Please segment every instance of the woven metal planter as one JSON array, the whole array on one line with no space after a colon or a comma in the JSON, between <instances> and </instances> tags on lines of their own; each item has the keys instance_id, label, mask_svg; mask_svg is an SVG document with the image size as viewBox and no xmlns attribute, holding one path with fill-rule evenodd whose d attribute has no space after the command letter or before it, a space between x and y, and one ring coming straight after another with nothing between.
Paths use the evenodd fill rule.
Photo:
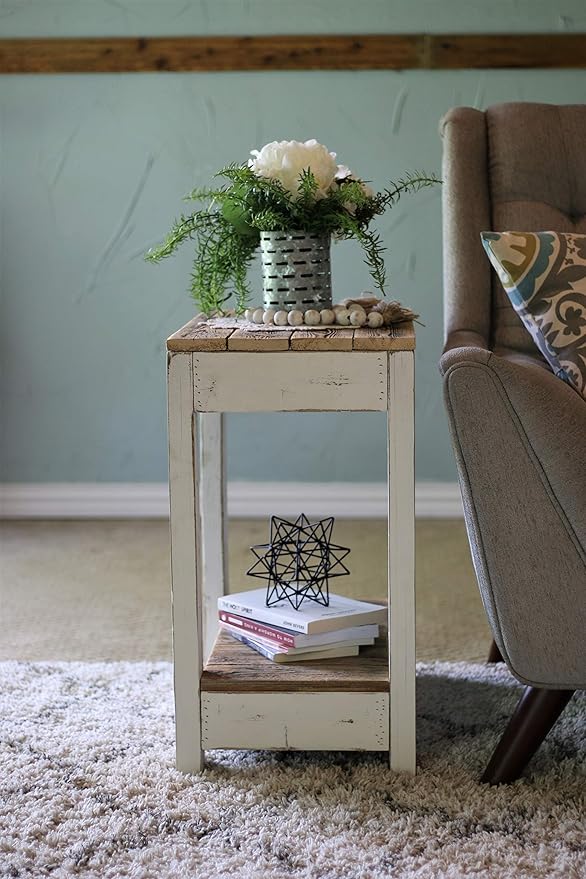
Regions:
<instances>
[{"instance_id":1,"label":"woven metal planter","mask_svg":"<svg viewBox=\"0 0 586 879\"><path fill-rule=\"evenodd\" d=\"M309 234L303 231L279 232L281 231L260 232L262 260L264 307L288 310L296 309L300 310L332 308L330 248L330 236Z\"/></svg>"}]
</instances>

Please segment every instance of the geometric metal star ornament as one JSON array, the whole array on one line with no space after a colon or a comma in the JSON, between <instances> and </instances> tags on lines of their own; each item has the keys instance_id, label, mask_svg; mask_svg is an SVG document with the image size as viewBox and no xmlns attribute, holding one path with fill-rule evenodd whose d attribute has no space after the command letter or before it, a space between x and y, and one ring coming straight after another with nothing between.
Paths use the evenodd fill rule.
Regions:
<instances>
[{"instance_id":1,"label":"geometric metal star ornament","mask_svg":"<svg viewBox=\"0 0 586 879\"><path fill-rule=\"evenodd\" d=\"M341 562L349 553L351 549L331 543L331 537L335 518L329 517L312 524L305 515L301 514L294 523L275 516L271 517L269 544L250 547L257 560L246 573L251 576L267 581L266 605L271 606L285 599L297 610L306 598L325 606L329 606L329 579L349 574L349 569Z\"/></svg>"}]
</instances>

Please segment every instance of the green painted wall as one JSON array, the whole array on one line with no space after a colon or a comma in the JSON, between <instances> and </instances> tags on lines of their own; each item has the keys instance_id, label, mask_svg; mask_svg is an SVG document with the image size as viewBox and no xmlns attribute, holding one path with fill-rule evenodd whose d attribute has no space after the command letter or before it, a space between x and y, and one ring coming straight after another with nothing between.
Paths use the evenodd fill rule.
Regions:
<instances>
[{"instance_id":1,"label":"green painted wall","mask_svg":"<svg viewBox=\"0 0 586 879\"><path fill-rule=\"evenodd\" d=\"M189 253L156 267L143 263L142 254L164 234L186 191L207 182L221 164L246 158L250 149L274 139L315 137L338 152L339 159L379 186L408 168L440 169L439 117L451 106L465 104L481 107L510 99L572 103L586 100L586 72L567 71L250 73L40 76L0 76L0 237L2 448L1 481L160 481L166 478L164 338L194 313L186 291ZM477 5L463 0L390 3L386 0L366 2L205 2L17 2L0 0L1 36L188 33L586 30L583 0L552 5L532 0ZM436 366L442 343L441 236L440 193L428 191L401 203L379 225L387 243L392 293L420 312L426 327L419 330L417 360L417 475L420 480L450 480L455 477ZM385 427L382 415L230 416L230 476L241 479L378 480L384 476ZM337 299L368 287L368 277L356 245L345 243L333 247L334 282Z\"/></svg>"}]
</instances>

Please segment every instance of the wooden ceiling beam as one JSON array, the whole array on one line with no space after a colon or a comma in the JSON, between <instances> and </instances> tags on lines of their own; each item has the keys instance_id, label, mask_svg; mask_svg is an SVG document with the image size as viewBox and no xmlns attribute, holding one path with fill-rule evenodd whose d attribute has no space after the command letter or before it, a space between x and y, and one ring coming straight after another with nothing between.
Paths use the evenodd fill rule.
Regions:
<instances>
[{"instance_id":1,"label":"wooden ceiling beam","mask_svg":"<svg viewBox=\"0 0 586 879\"><path fill-rule=\"evenodd\" d=\"M17 74L227 71L315 70L393 70L416 69L439 70L525 68L586 68L586 34L479 34L437 35L414 34L238 36L57 38L0 39L0 74Z\"/></svg>"}]
</instances>

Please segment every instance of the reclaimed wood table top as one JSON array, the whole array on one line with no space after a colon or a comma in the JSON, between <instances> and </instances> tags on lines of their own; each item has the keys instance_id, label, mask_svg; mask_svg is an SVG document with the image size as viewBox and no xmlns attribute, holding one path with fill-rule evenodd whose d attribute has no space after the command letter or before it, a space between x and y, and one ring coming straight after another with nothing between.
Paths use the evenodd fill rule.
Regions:
<instances>
[{"instance_id":1,"label":"reclaimed wood table top","mask_svg":"<svg viewBox=\"0 0 586 879\"><path fill-rule=\"evenodd\" d=\"M234 319L221 319L203 323L195 318L167 339L167 349L171 352L211 352L236 351L255 352L316 351L391 351L411 351L415 349L415 331L412 321L378 329L372 329L344 327L332 327L321 329L303 328L252 329L248 323Z\"/></svg>"}]
</instances>

